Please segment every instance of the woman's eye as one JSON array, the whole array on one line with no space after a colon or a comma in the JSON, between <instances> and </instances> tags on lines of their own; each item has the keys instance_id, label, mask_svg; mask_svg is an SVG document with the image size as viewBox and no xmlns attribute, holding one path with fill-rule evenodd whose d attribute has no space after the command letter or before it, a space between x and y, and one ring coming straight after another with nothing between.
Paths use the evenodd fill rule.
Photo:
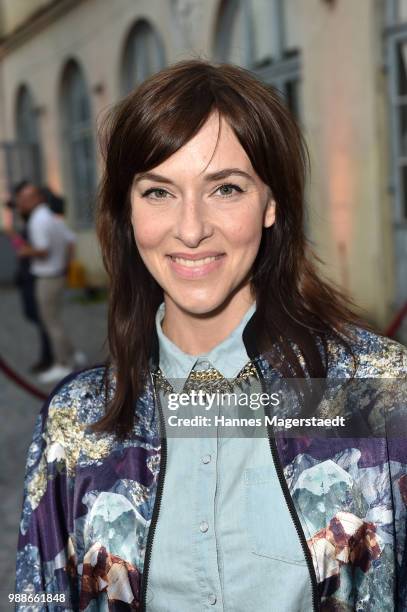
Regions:
<instances>
[{"instance_id":1,"label":"woman's eye","mask_svg":"<svg viewBox=\"0 0 407 612\"><path fill-rule=\"evenodd\" d=\"M218 192L221 196L226 197L234 195L237 192L242 193L243 191L239 186L232 184L225 184L220 186L216 189L215 193Z\"/></svg>"},{"instance_id":2,"label":"woman's eye","mask_svg":"<svg viewBox=\"0 0 407 612\"><path fill-rule=\"evenodd\" d=\"M166 199L172 195L166 190L162 188L150 188L142 194L142 197L148 197L152 199L162 200ZM236 192L242 193L243 191L238 185L230 184L223 184L214 191L223 197L228 197L233 196Z\"/></svg>"},{"instance_id":3,"label":"woman's eye","mask_svg":"<svg viewBox=\"0 0 407 612\"><path fill-rule=\"evenodd\" d=\"M142 194L142 197L152 197L152 199L166 199L166 198L169 194L165 189L159 188L151 188L147 190Z\"/></svg>"}]
</instances>

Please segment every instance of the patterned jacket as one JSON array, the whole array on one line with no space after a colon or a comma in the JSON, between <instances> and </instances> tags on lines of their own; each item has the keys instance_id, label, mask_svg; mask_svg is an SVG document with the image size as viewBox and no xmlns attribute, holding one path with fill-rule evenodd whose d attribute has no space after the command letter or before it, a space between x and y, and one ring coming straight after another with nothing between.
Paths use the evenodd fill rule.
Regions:
<instances>
[{"instance_id":1,"label":"patterned jacket","mask_svg":"<svg viewBox=\"0 0 407 612\"><path fill-rule=\"evenodd\" d=\"M162 433L162 420L152 376L148 380L135 408L139 417L132 434L124 441L118 441L113 434L95 435L87 427L103 415L105 408L105 367L96 367L68 377L56 388L39 415L27 459L23 507L18 544L16 592L21 594L18 609L26 610L146 610L148 605L148 570L165 477L166 461L166 440ZM407 426L406 405L407 349L399 343L354 326L355 339L352 346L357 359L356 378L394 381L384 393L367 386L350 406L357 424L352 436L289 435L283 430L269 432L270 460L274 462L283 492L307 560L315 610L407 611ZM328 345L328 379L350 379L353 364L350 355L333 340ZM247 351L262 381L266 384L277 375L265 357L257 353L253 327L250 320L243 335ZM242 602L242 610L250 610L250 602ZM157 363L156 341L152 363ZM115 391L113 374L110 392ZM366 431L360 423L369 423Z\"/></svg>"}]
</instances>

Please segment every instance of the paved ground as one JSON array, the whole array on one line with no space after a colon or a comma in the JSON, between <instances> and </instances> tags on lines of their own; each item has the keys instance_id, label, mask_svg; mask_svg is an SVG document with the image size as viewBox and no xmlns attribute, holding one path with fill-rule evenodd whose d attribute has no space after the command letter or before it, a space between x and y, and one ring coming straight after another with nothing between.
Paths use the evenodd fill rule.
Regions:
<instances>
[{"instance_id":1,"label":"paved ground","mask_svg":"<svg viewBox=\"0 0 407 612\"><path fill-rule=\"evenodd\" d=\"M1 421L0 434L0 612L12 609L8 603L7 593L13 592L14 580L16 541L22 501L22 486L26 453L31 437L35 419L41 407L41 402L19 389L0 372L0 417ZM28 368L37 359L37 339L35 328L22 318L18 296L15 289L0 288L0 355L22 374L27 375ZM90 363L102 362L106 352L103 347L106 334L106 303L80 303L78 291L67 295L64 317L76 347L82 350L87 354ZM31 382L36 382L34 377L30 377ZM46 392L52 388L43 388Z\"/></svg>"}]
</instances>

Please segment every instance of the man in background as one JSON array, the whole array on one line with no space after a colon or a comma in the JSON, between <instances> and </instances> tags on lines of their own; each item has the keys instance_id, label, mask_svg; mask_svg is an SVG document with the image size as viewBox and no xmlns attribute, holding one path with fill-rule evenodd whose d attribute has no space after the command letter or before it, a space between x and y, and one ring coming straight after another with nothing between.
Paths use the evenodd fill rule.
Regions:
<instances>
[{"instance_id":1,"label":"man in background","mask_svg":"<svg viewBox=\"0 0 407 612\"><path fill-rule=\"evenodd\" d=\"M71 372L74 366L75 356L72 345L65 331L62 321L62 311L67 267L73 254L75 238L74 234L70 231L61 217L55 215L48 207L41 189L33 183L28 183L16 194L16 205L20 214L28 216L27 230L28 244L21 246L16 253L22 258L30 258L30 272L34 275L37 301L41 320L51 340L54 362L50 368L38 376L42 383L50 383L62 378Z\"/></svg>"},{"instance_id":2,"label":"man in background","mask_svg":"<svg viewBox=\"0 0 407 612\"><path fill-rule=\"evenodd\" d=\"M23 312L26 318L36 326L39 334L40 352L39 358L30 368L30 372L37 374L48 370L53 364L53 357L50 338L41 320L39 313L35 291L35 278L30 269L30 260L27 256L19 259L16 275L16 283L19 290ZM16 229L16 221L14 213L16 207L14 199L12 199L5 203L5 207L10 210L11 214L9 218L10 222L4 225L3 229L10 240L13 247L16 252L20 250L22 246L27 244L28 239L27 232L28 215L20 215L22 223ZM18 194L28 183L27 181L22 181L14 187L13 194L15 199Z\"/></svg>"}]
</instances>

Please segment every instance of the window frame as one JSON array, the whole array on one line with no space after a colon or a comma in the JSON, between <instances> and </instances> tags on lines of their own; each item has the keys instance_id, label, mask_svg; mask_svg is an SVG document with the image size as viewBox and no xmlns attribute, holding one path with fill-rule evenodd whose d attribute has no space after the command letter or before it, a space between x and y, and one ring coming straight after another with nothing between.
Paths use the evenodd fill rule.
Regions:
<instances>
[{"instance_id":1,"label":"window frame","mask_svg":"<svg viewBox=\"0 0 407 612\"><path fill-rule=\"evenodd\" d=\"M71 202L70 215L73 226L78 230L90 230L93 226L93 213L97 189L97 164L94 131L92 101L84 71L80 63L74 59L70 59L65 64L62 74L60 91L61 97L61 138L63 157L64 174ZM86 100L87 114L86 120L78 121L74 124L70 123L73 116L73 106L68 106L75 94L67 92L69 88L77 87L79 82L82 89L83 100ZM79 162L74 150L77 143L85 143L86 147L90 142L90 157ZM77 172L79 167L85 167L87 185L76 182L77 176L81 176L81 171ZM85 213L81 211L86 203ZM76 77L77 83L73 82Z\"/></svg>"},{"instance_id":2,"label":"window frame","mask_svg":"<svg viewBox=\"0 0 407 612\"><path fill-rule=\"evenodd\" d=\"M35 100L30 87L27 83L23 83L18 87L15 99L14 124L15 141L7 148L8 164L8 169L13 168L13 175L17 174L25 179L31 180L37 184L41 184L43 179L43 170L42 149L40 135L40 128L38 118L38 113L35 106Z\"/></svg>"},{"instance_id":3,"label":"window frame","mask_svg":"<svg viewBox=\"0 0 407 612\"><path fill-rule=\"evenodd\" d=\"M386 42L386 60L388 76L388 94L390 133L389 153L391 162L390 165L390 176L389 191L394 195L393 221L397 226L401 226L407 228L407 179L405 187L406 191L405 198L403 198L403 183L401 175L401 167L407 167L407 155L402 155L400 140L401 128L400 108L403 104L407 108L407 94L403 96L399 96L398 91L398 60L397 56L399 44L405 42L407 45L407 21L404 23L397 23L391 20L385 30ZM398 14L395 12L388 11L386 15L387 19L393 19ZM392 2L394 9L396 3Z\"/></svg>"},{"instance_id":4,"label":"window frame","mask_svg":"<svg viewBox=\"0 0 407 612\"><path fill-rule=\"evenodd\" d=\"M156 62L158 68L151 73L147 74L146 78L166 66L166 53L164 43L159 31L149 20L143 17L136 20L132 25L126 37L124 42L121 60L120 90L122 95L127 95L142 81L135 78L131 81L129 77L129 73L131 68L130 61L134 61L134 50L137 43L136 39L142 34L144 36L146 32L154 46L155 56L153 63ZM149 49L149 45L140 44L142 49L144 45L144 52L148 53ZM141 28L147 28L143 34Z\"/></svg>"},{"instance_id":5,"label":"window frame","mask_svg":"<svg viewBox=\"0 0 407 612\"><path fill-rule=\"evenodd\" d=\"M251 21L251 8L247 0L225 0L219 6L215 33L214 50L215 58L220 61L228 61L227 52L229 41L226 36L231 30L233 20L240 5L245 12L247 26L246 30L248 38L245 48L250 50L243 65L266 83L276 88L281 94L283 98L287 103L286 89L289 83L296 83L299 87L299 95L296 109L291 108L301 124L303 123L302 74L302 66L300 52L296 49L286 49L286 39L284 4L284 0L273 0L272 8L275 18L271 18L274 33L277 38L276 54L271 63L264 65L257 65L253 60L254 54L253 29L250 25Z\"/></svg>"}]
</instances>

